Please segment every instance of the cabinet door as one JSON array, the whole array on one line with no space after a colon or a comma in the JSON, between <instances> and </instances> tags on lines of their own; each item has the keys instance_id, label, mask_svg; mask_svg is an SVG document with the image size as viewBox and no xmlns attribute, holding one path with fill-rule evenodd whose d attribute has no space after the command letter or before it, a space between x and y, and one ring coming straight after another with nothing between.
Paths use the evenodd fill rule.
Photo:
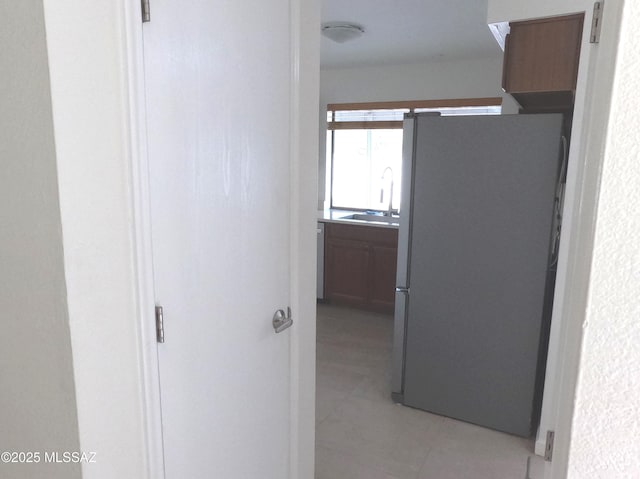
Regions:
<instances>
[{"instance_id":1,"label":"cabinet door","mask_svg":"<svg viewBox=\"0 0 640 479\"><path fill-rule=\"evenodd\" d=\"M365 306L367 302L368 282L369 248L367 242L330 238L326 238L325 267L325 296L330 300L350 304L356 306Z\"/></svg>"},{"instance_id":2,"label":"cabinet door","mask_svg":"<svg viewBox=\"0 0 640 479\"><path fill-rule=\"evenodd\" d=\"M503 76L503 89L509 93L521 93L575 91L584 14L566 16L511 23L505 51L505 58Z\"/></svg>"},{"instance_id":3,"label":"cabinet door","mask_svg":"<svg viewBox=\"0 0 640 479\"><path fill-rule=\"evenodd\" d=\"M397 247L385 245L381 245L371 244L370 272L370 300L371 306L375 309L383 311L393 311L395 299L395 289L397 254Z\"/></svg>"}]
</instances>

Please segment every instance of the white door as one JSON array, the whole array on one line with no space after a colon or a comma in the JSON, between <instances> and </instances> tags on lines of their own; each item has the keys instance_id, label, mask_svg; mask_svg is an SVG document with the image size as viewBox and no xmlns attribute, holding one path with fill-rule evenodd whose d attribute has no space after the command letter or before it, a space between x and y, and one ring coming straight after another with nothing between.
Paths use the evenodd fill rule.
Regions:
<instances>
[{"instance_id":1,"label":"white door","mask_svg":"<svg viewBox=\"0 0 640 479\"><path fill-rule=\"evenodd\" d=\"M166 343L158 345L166 478L171 479L285 479L289 477L290 425L290 330L276 334L271 322L275 311L289 306L289 259L290 43L289 2L285 0L153 0L150 23L143 26L155 286L157 303L163 305Z\"/></svg>"}]
</instances>

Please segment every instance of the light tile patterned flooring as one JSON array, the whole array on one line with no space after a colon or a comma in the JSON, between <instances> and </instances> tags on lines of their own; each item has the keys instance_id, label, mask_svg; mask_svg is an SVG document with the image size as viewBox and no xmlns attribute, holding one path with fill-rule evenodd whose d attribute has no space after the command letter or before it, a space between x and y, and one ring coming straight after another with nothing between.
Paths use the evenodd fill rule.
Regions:
<instances>
[{"instance_id":1,"label":"light tile patterned flooring","mask_svg":"<svg viewBox=\"0 0 640 479\"><path fill-rule=\"evenodd\" d=\"M390 383L392 340L392 316L327 305L318 305L317 349L316 479L526 479L527 459L533 452L533 441L523 439L392 403L390 396Z\"/></svg>"}]
</instances>

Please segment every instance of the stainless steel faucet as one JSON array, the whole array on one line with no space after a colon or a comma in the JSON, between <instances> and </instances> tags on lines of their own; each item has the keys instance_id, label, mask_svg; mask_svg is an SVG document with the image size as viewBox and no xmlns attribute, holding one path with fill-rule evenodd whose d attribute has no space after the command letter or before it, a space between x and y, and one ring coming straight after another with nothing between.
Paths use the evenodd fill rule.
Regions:
<instances>
[{"instance_id":1,"label":"stainless steel faucet","mask_svg":"<svg viewBox=\"0 0 640 479\"><path fill-rule=\"evenodd\" d=\"M380 202L382 203L384 199L384 182L386 175L387 171L391 172L391 176L389 192L388 210L384 214L384 216L392 216L393 187L394 187L393 169L390 167L386 167L383 171L381 178L382 184L380 195Z\"/></svg>"}]
</instances>

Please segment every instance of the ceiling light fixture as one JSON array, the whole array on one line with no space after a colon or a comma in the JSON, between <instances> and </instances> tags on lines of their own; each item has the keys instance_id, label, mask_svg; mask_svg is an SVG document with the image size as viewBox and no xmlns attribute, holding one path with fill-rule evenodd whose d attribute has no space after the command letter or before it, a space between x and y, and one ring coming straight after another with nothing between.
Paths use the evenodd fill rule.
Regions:
<instances>
[{"instance_id":1,"label":"ceiling light fixture","mask_svg":"<svg viewBox=\"0 0 640 479\"><path fill-rule=\"evenodd\" d=\"M330 22L322 25L322 34L328 38L338 43L343 43L358 38L364 33L364 29L360 26L355 24L343 22Z\"/></svg>"}]
</instances>

